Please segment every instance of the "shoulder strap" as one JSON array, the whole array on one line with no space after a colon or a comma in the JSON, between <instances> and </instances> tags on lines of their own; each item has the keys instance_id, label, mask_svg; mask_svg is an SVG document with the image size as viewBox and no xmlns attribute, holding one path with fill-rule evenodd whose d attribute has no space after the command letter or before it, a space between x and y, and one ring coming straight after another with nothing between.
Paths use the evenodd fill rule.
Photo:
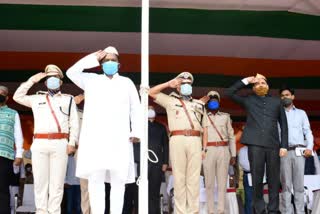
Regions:
<instances>
[{"instance_id":1,"label":"shoulder strap","mask_svg":"<svg viewBox=\"0 0 320 214\"><path fill-rule=\"evenodd\" d=\"M185 103L181 100L183 99L178 99L182 105L183 108L187 116L192 129L194 129L194 124L193 124L190 116L189 113L186 108Z\"/></svg>"},{"instance_id":2,"label":"shoulder strap","mask_svg":"<svg viewBox=\"0 0 320 214\"><path fill-rule=\"evenodd\" d=\"M212 123L213 128L215 129L221 140L221 141L225 141L224 140L221 134L215 125L213 121L208 114L208 120L209 118L211 125Z\"/></svg>"},{"instance_id":3,"label":"shoulder strap","mask_svg":"<svg viewBox=\"0 0 320 214\"><path fill-rule=\"evenodd\" d=\"M68 111L68 116L70 117L71 112L72 98L73 98L71 95L70 99Z\"/></svg>"},{"instance_id":4,"label":"shoulder strap","mask_svg":"<svg viewBox=\"0 0 320 214\"><path fill-rule=\"evenodd\" d=\"M53 109L48 95L47 93L46 98L46 99L50 108L50 109L55 121L58 128L58 132L61 133L61 128L59 122Z\"/></svg>"}]
</instances>

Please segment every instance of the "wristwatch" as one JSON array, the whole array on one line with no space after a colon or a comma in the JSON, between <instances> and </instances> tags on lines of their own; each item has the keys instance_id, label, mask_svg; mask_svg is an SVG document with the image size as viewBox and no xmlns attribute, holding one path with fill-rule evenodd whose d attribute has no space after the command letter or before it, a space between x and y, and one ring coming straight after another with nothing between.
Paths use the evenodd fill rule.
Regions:
<instances>
[{"instance_id":1,"label":"wristwatch","mask_svg":"<svg viewBox=\"0 0 320 214\"><path fill-rule=\"evenodd\" d=\"M207 152L207 148L202 148L202 152L203 150L206 154Z\"/></svg>"}]
</instances>

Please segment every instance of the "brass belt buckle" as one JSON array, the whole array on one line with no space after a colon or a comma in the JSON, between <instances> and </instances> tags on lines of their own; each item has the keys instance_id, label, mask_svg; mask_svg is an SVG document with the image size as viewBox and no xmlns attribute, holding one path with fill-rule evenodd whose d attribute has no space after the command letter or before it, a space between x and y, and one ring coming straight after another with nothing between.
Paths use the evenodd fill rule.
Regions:
<instances>
[{"instance_id":1,"label":"brass belt buckle","mask_svg":"<svg viewBox=\"0 0 320 214\"><path fill-rule=\"evenodd\" d=\"M191 136L191 131L193 130L187 130L187 129L183 132L185 132L184 135L187 136Z\"/></svg>"},{"instance_id":2,"label":"brass belt buckle","mask_svg":"<svg viewBox=\"0 0 320 214\"><path fill-rule=\"evenodd\" d=\"M55 135L52 133L48 133L47 139L50 139L48 140L53 139L55 138L53 136Z\"/></svg>"}]
</instances>

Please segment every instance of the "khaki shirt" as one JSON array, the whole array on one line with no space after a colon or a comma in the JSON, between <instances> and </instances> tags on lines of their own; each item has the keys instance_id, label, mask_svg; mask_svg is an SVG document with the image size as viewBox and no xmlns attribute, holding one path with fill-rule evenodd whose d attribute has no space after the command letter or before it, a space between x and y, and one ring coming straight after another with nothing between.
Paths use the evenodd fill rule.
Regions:
<instances>
[{"instance_id":1,"label":"khaki shirt","mask_svg":"<svg viewBox=\"0 0 320 214\"><path fill-rule=\"evenodd\" d=\"M58 133L58 127L50 108L46 100L47 92L40 92L39 94L31 95L26 95L28 91L34 84L30 79L26 82L22 83L15 93L13 99L20 104L32 108L34 119L34 133ZM69 133L69 144L74 146L78 139L79 127L77 108L73 98L71 95L58 93L53 96L49 96L50 102L61 128L61 133ZM71 107L69 113L69 107L71 101Z\"/></svg>"},{"instance_id":2,"label":"khaki shirt","mask_svg":"<svg viewBox=\"0 0 320 214\"><path fill-rule=\"evenodd\" d=\"M215 115L210 112L207 113L207 116L211 119L221 135L223 139L223 141L228 141L229 143L229 149L231 153L231 156L234 157L236 156L236 145L234 131L232 126L232 122L229 114L227 113L222 112L218 111ZM216 130L212 125L209 119L208 120L208 142L217 142L222 141L219 135Z\"/></svg>"},{"instance_id":3,"label":"khaki shirt","mask_svg":"<svg viewBox=\"0 0 320 214\"><path fill-rule=\"evenodd\" d=\"M165 108L167 113L169 130L171 131L178 130L192 129L188 118L180 101L181 96L174 93L167 95L163 93L159 93L156 98L155 102ZM193 99L189 101L185 100L182 101L185 103L187 111L188 111L192 122L194 126L194 130L203 131L203 127L206 127L208 123L207 121L207 117L204 117L206 111L204 107L204 103L199 100Z\"/></svg>"}]
</instances>

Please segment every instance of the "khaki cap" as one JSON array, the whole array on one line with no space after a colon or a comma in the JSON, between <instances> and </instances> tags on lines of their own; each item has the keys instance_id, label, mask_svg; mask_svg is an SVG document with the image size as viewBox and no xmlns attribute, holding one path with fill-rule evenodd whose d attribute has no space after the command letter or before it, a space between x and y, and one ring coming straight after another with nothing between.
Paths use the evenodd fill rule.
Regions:
<instances>
[{"instance_id":1,"label":"khaki cap","mask_svg":"<svg viewBox=\"0 0 320 214\"><path fill-rule=\"evenodd\" d=\"M184 79L182 81L182 83L188 83L192 84L194 80L193 75L191 73L187 72L183 72L179 74L176 78Z\"/></svg>"},{"instance_id":2,"label":"khaki cap","mask_svg":"<svg viewBox=\"0 0 320 214\"><path fill-rule=\"evenodd\" d=\"M55 65L51 64L50 64L46 66L45 71L46 75L49 76L54 76L58 75L60 78L61 80L64 76L63 73L59 67Z\"/></svg>"},{"instance_id":3,"label":"khaki cap","mask_svg":"<svg viewBox=\"0 0 320 214\"><path fill-rule=\"evenodd\" d=\"M216 91L212 91L208 92L207 96L211 98L209 99L213 98L217 98L220 102L220 94Z\"/></svg>"}]
</instances>

